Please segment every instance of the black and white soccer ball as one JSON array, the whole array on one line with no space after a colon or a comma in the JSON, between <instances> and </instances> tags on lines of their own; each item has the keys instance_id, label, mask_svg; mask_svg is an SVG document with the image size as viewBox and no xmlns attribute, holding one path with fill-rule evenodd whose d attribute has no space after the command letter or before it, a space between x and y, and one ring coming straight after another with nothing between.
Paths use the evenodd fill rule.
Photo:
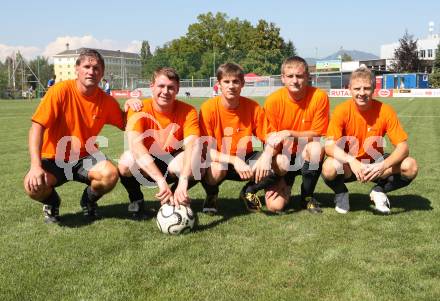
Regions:
<instances>
[{"instance_id":1,"label":"black and white soccer ball","mask_svg":"<svg viewBox=\"0 0 440 301\"><path fill-rule=\"evenodd\" d=\"M178 207L169 204L165 204L161 206L158 212L156 220L157 225L161 232L167 234L171 234L176 235L182 233L186 233L190 231L194 227L196 219L195 215L189 206L185 206L181 205Z\"/></svg>"}]
</instances>

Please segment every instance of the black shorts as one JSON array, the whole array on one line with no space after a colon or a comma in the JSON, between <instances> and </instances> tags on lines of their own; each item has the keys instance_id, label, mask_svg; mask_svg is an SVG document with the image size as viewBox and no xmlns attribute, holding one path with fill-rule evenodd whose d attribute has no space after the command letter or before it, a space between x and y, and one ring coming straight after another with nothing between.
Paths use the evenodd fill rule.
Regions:
<instances>
[{"instance_id":1,"label":"black shorts","mask_svg":"<svg viewBox=\"0 0 440 301\"><path fill-rule=\"evenodd\" d=\"M348 183L352 182L357 181L356 175L352 172L351 176L348 178L344 179L345 184L346 183ZM387 158L391 154L387 153L384 153L378 160L374 161L374 162L383 160ZM377 183L380 179L376 179L371 182L373 182Z\"/></svg>"},{"instance_id":2,"label":"black shorts","mask_svg":"<svg viewBox=\"0 0 440 301\"><path fill-rule=\"evenodd\" d=\"M170 160L166 160L165 158L161 158L157 156L151 154L152 157L154 161L154 163L160 171L165 177L167 183L172 183L176 182L178 178L174 175L170 175L169 171L168 170L168 166L170 162ZM169 154L174 158L176 158L183 150L180 149L175 151ZM154 180L149 176L145 174L146 179L150 182L154 182Z\"/></svg>"},{"instance_id":3,"label":"black shorts","mask_svg":"<svg viewBox=\"0 0 440 301\"><path fill-rule=\"evenodd\" d=\"M233 164L228 164L227 174L226 175L224 179L225 180L242 181L239 174L236 171ZM262 152L260 151L254 151L250 153L245 155L245 163L251 166L252 166L251 161L256 161L261 156Z\"/></svg>"},{"instance_id":4,"label":"black shorts","mask_svg":"<svg viewBox=\"0 0 440 301\"><path fill-rule=\"evenodd\" d=\"M44 170L50 173L55 177L57 181L55 187L61 186L62 185L69 181L75 181L87 184L88 186L91 183L88 177L89 170L99 162L104 161L109 159L101 153L102 156L98 156L94 154L96 156L90 155L86 156L74 162L67 163L63 161L57 161L53 159L42 158L42 166Z\"/></svg>"}]
</instances>

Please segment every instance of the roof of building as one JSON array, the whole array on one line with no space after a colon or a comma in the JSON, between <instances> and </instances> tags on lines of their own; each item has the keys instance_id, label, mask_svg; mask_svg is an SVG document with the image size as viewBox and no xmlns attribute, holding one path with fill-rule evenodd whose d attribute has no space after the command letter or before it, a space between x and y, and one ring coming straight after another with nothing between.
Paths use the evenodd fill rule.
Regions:
<instances>
[{"instance_id":1,"label":"roof of building","mask_svg":"<svg viewBox=\"0 0 440 301\"><path fill-rule=\"evenodd\" d=\"M136 53L125 52L117 50L117 51L112 50L96 49L94 50L98 51L103 57L120 57L136 59L140 59L140 55ZM66 50L59 53L53 56L68 56L79 55L79 53L86 47L82 47L82 48L71 50Z\"/></svg>"}]
</instances>

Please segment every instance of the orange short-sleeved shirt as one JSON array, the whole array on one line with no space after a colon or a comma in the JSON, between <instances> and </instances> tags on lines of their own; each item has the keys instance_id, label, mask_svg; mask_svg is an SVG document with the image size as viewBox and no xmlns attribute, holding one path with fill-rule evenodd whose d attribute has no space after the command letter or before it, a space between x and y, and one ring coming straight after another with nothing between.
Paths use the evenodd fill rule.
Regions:
<instances>
[{"instance_id":1,"label":"orange short-sleeved shirt","mask_svg":"<svg viewBox=\"0 0 440 301\"><path fill-rule=\"evenodd\" d=\"M90 138L98 135L105 124L110 124L124 130L124 121L123 114L117 101L112 97L108 95L98 88L92 96L86 96L81 94L76 85L76 80L67 80L54 85L49 89L32 117L32 121L41 124L45 129L42 147L42 157L50 159L56 158L67 161L70 157L70 151L74 144L73 150L79 151L79 158L86 156L93 150L86 151L86 143L92 146L95 145L95 139L89 140ZM57 146L58 142L62 142L63 137L72 137L72 142L68 142L65 148L62 149L62 153L56 153Z\"/></svg>"},{"instance_id":2,"label":"orange short-sleeved shirt","mask_svg":"<svg viewBox=\"0 0 440 301\"><path fill-rule=\"evenodd\" d=\"M356 139L349 143L347 142L340 146L354 155L359 159L371 159L378 153L383 154L383 147L380 146L384 135L387 134L393 145L406 141L408 137L406 132L404 131L396 114L392 107L388 105L373 99L371 108L365 112L359 111L353 99L349 99L336 107L333 112L327 132L327 138L337 141L344 136L347 140Z\"/></svg>"},{"instance_id":3,"label":"orange short-sleeved shirt","mask_svg":"<svg viewBox=\"0 0 440 301\"><path fill-rule=\"evenodd\" d=\"M149 98L143 101L143 109L139 112L135 112L129 110L126 130L133 130L144 135L143 143L151 154L158 155L164 153L170 153L183 147L183 140L191 135L200 136L198 117L196 109L192 106L179 100L176 101L172 112L166 114L155 111L153 107L153 100Z\"/></svg>"},{"instance_id":4,"label":"orange short-sleeved shirt","mask_svg":"<svg viewBox=\"0 0 440 301\"><path fill-rule=\"evenodd\" d=\"M281 88L276 91L267 97L264 106L265 112L270 124L274 130L279 131L285 130L304 131L313 131L321 135L325 135L329 121L329 100L327 94L323 91L315 87L307 86L307 92L304 98L299 102L292 100L286 87ZM294 145L291 151L296 151L296 146Z\"/></svg>"},{"instance_id":5,"label":"orange short-sleeved shirt","mask_svg":"<svg viewBox=\"0 0 440 301\"><path fill-rule=\"evenodd\" d=\"M224 153L232 155L243 154L247 154L253 151L252 140L252 135L265 142L266 136L271 130L263 110L256 101L240 96L239 105L236 109L228 109L223 106L221 102L221 95L208 100L201 105L200 112L200 128L202 136L206 136L215 138L217 146L217 150Z\"/></svg>"}]
</instances>

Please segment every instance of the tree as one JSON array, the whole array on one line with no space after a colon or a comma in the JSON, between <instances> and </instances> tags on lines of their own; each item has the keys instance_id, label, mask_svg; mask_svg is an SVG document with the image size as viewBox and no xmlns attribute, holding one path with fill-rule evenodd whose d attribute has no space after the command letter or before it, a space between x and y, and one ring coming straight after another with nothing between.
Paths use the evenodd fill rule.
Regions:
<instances>
[{"instance_id":1,"label":"tree","mask_svg":"<svg viewBox=\"0 0 440 301\"><path fill-rule=\"evenodd\" d=\"M196 23L189 25L186 35L169 42L155 50L143 67L143 76L149 76L155 68L162 66L173 66L182 78L204 78L213 76L215 69L224 62L234 62L242 65L246 72L254 72L260 74L279 74L280 64L283 59L297 53L292 41L285 42L280 35L280 29L274 23L270 23L264 20L259 20L255 28L249 21L236 18L230 20L225 13L209 13L198 15ZM147 57L146 52L147 45L143 43L145 50L141 50L141 57Z\"/></svg>"},{"instance_id":2,"label":"tree","mask_svg":"<svg viewBox=\"0 0 440 301\"><path fill-rule=\"evenodd\" d=\"M0 62L0 98L4 98L6 97L6 93L8 82L7 64L2 64L4 63Z\"/></svg>"},{"instance_id":3,"label":"tree","mask_svg":"<svg viewBox=\"0 0 440 301\"><path fill-rule=\"evenodd\" d=\"M404 73L415 72L419 71L420 61L418 57L417 46L417 40L413 40L413 36L409 34L406 30L404 35L399 41L400 45L394 52L394 62L391 66L394 72Z\"/></svg>"},{"instance_id":4,"label":"tree","mask_svg":"<svg viewBox=\"0 0 440 301\"><path fill-rule=\"evenodd\" d=\"M344 52L341 57L341 61L344 62L349 61L353 61L352 57L348 54Z\"/></svg>"},{"instance_id":5,"label":"tree","mask_svg":"<svg viewBox=\"0 0 440 301\"><path fill-rule=\"evenodd\" d=\"M429 77L429 81L432 88L440 88L440 44L438 44L436 51L436 56L433 65L433 69L432 73Z\"/></svg>"},{"instance_id":6,"label":"tree","mask_svg":"<svg viewBox=\"0 0 440 301\"><path fill-rule=\"evenodd\" d=\"M41 56L37 56L34 60L29 61L28 65L32 72L27 78L28 83L32 86L34 90L46 88L46 85L49 79L53 77L54 73L54 65L49 63L49 58Z\"/></svg>"},{"instance_id":7,"label":"tree","mask_svg":"<svg viewBox=\"0 0 440 301\"><path fill-rule=\"evenodd\" d=\"M148 77L152 74L148 74L148 66L149 62L153 55L152 54L150 48L149 42L145 40L143 40L141 45L140 56L141 56L142 72L143 77Z\"/></svg>"}]
</instances>

